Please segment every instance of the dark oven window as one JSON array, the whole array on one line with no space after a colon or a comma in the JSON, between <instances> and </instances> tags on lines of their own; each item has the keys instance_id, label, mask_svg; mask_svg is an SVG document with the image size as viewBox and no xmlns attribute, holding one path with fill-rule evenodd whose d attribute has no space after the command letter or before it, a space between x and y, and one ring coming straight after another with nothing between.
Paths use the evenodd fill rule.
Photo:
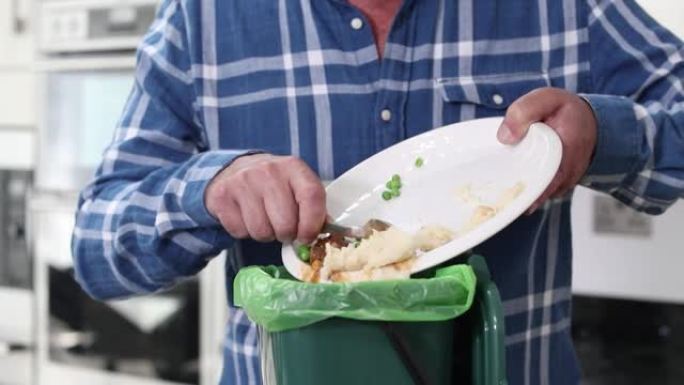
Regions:
<instances>
[{"instance_id":1,"label":"dark oven window","mask_svg":"<svg viewBox=\"0 0 684 385\"><path fill-rule=\"evenodd\" d=\"M577 351L583 370L583 385L642 384L677 385L684 383L684 317L684 305L584 297L575 297L573 313L573 334Z\"/></svg>"},{"instance_id":2,"label":"dark oven window","mask_svg":"<svg viewBox=\"0 0 684 385\"><path fill-rule=\"evenodd\" d=\"M73 278L73 269L60 269L49 267L49 307L50 315L49 328L50 360L53 362L170 381L194 384L198 383L199 321L199 297L197 280L186 281L167 292L154 295L104 303L93 300L87 296Z\"/></svg>"}]
</instances>

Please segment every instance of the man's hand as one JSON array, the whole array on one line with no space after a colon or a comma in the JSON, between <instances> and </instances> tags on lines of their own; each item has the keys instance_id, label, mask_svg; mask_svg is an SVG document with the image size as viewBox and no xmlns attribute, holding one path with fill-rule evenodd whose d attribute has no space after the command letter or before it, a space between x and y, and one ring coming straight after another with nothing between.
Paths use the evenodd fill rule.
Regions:
<instances>
[{"instance_id":1,"label":"man's hand","mask_svg":"<svg viewBox=\"0 0 684 385\"><path fill-rule=\"evenodd\" d=\"M205 192L205 200L208 211L219 220L228 233L235 238L250 238L264 242L276 239L282 242L288 242L296 239L307 242L314 240L326 219L325 191L321 182L314 172L301 160L295 157L257 154L238 158L211 181Z\"/></svg>"},{"instance_id":2,"label":"man's hand","mask_svg":"<svg viewBox=\"0 0 684 385\"><path fill-rule=\"evenodd\" d=\"M505 144L513 144L519 142L525 135L530 125L535 122L543 122L556 130L562 142L563 154L559 170L547 189L542 195L531 207L529 213L533 212L548 199L563 196L578 183L587 170L593 155L597 140L597 124L592 110L588 103L576 95L565 90L553 88L540 88L521 97L508 107L504 121L497 134L499 141Z\"/></svg>"}]
</instances>

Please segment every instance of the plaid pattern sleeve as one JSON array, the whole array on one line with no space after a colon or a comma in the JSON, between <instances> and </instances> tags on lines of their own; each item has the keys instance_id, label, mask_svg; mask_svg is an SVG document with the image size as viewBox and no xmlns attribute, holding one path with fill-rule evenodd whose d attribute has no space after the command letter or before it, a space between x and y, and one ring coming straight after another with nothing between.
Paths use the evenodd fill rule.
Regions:
<instances>
[{"instance_id":1,"label":"plaid pattern sleeve","mask_svg":"<svg viewBox=\"0 0 684 385\"><path fill-rule=\"evenodd\" d=\"M186 53L189 44L185 37L183 18L177 2L169 1L160 8L158 17L139 49L135 83L111 145L106 150L95 179L81 194L72 244L77 279L88 293L97 298L110 298L152 292L168 287L180 278L193 275L205 265L208 258L230 245L230 240L207 211L203 202L204 189L209 180L242 151L204 151L206 143L202 135L202 123L192 107L195 103L194 90L190 80L190 62Z\"/></svg>"},{"instance_id":2,"label":"plaid pattern sleeve","mask_svg":"<svg viewBox=\"0 0 684 385\"><path fill-rule=\"evenodd\" d=\"M658 215L684 195L684 43L656 23L632 1L606 1L588 0L590 8L589 25L589 39L591 50L591 71L596 94L584 95L593 108L599 124L598 143L594 159L584 183L590 187L607 192L623 202L639 210Z\"/></svg>"}]
</instances>

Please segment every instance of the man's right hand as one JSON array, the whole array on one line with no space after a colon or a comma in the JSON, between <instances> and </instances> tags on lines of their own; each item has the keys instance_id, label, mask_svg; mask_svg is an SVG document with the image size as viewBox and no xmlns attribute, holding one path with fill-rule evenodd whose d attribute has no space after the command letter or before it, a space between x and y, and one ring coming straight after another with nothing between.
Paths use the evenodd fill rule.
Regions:
<instances>
[{"instance_id":1,"label":"man's right hand","mask_svg":"<svg viewBox=\"0 0 684 385\"><path fill-rule=\"evenodd\" d=\"M305 242L313 241L326 221L325 189L317 176L301 159L290 156L277 156L266 154L256 154L237 158L232 164L217 174L207 187L204 199L208 211L217 218L228 233L235 238L249 238L265 242L276 239L282 242L289 242L295 239Z\"/></svg>"}]
</instances>

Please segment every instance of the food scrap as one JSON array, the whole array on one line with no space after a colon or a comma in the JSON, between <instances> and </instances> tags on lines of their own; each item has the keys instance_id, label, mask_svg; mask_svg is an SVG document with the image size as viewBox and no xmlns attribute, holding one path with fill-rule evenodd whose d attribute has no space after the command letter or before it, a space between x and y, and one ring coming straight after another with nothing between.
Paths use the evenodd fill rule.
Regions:
<instances>
[{"instance_id":1,"label":"food scrap","mask_svg":"<svg viewBox=\"0 0 684 385\"><path fill-rule=\"evenodd\" d=\"M401 178L398 174L394 174L389 181L387 181L385 185L386 189L381 194L382 199L386 201L399 197L401 194L402 183ZM418 168L422 167L424 163L424 159L421 157L417 157L414 162L414 165Z\"/></svg>"},{"instance_id":2,"label":"food scrap","mask_svg":"<svg viewBox=\"0 0 684 385\"><path fill-rule=\"evenodd\" d=\"M519 182L502 192L497 201L493 204L484 204L481 199L473 194L471 186L467 185L459 188L456 192L457 197L464 202L477 206L471 216L459 230L458 234L464 234L474 229L497 214L506 207L524 191L525 187L524 183Z\"/></svg>"},{"instance_id":3,"label":"food scrap","mask_svg":"<svg viewBox=\"0 0 684 385\"><path fill-rule=\"evenodd\" d=\"M402 183L401 178L398 174L394 174L390 180L386 182L385 187L386 185L387 190L383 191L381 195L384 200L388 201L392 199L400 196L400 191L402 187Z\"/></svg>"},{"instance_id":4,"label":"food scrap","mask_svg":"<svg viewBox=\"0 0 684 385\"><path fill-rule=\"evenodd\" d=\"M427 252L435 249L449 242L455 238L455 233L451 230L443 226L435 225L429 225L423 227L415 234L414 239L417 248L423 252Z\"/></svg>"},{"instance_id":5,"label":"food scrap","mask_svg":"<svg viewBox=\"0 0 684 385\"><path fill-rule=\"evenodd\" d=\"M305 281L312 282L352 282L372 280L403 279L409 277L411 268L416 258L424 253L446 244L454 238L454 232L441 226L432 225L421 228L416 234L412 235L394 226L379 230L375 229L366 238L356 239L345 237L339 234L321 234L311 246L310 261L302 275Z\"/></svg>"},{"instance_id":6,"label":"food scrap","mask_svg":"<svg viewBox=\"0 0 684 385\"><path fill-rule=\"evenodd\" d=\"M304 262L308 262L310 258L310 247L307 245L300 245L297 249L297 254L300 259Z\"/></svg>"}]
</instances>

